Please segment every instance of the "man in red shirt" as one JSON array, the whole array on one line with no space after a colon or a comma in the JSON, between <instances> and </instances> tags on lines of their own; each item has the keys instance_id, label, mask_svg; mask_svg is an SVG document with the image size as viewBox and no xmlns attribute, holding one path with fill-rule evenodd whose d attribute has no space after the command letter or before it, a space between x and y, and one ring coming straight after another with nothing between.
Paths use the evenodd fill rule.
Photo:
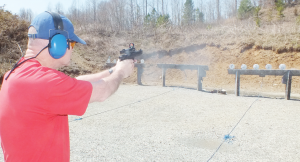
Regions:
<instances>
[{"instance_id":1,"label":"man in red shirt","mask_svg":"<svg viewBox=\"0 0 300 162\"><path fill-rule=\"evenodd\" d=\"M103 101L113 94L118 88L123 78L130 76L133 72L134 62L133 60L118 61L116 66L108 71L104 71L100 73L72 78L56 70L61 67L69 64L75 42L79 43L86 44L84 41L74 34L74 29L72 23L65 17L55 13L45 12L37 16L30 25L28 34L29 38L28 44L28 48L24 57L13 67L11 71L5 74L0 95L0 133L1 145L4 155L4 160L8 162L18 162L22 161L29 162L66 162L70 161L70 153L68 115L83 115L89 103Z\"/></svg>"}]
</instances>

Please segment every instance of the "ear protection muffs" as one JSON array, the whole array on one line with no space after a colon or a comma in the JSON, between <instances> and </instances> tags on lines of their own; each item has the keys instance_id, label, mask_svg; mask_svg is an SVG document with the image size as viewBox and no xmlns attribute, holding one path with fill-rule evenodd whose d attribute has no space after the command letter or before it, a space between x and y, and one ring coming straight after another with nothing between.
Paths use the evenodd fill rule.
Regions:
<instances>
[{"instance_id":1,"label":"ear protection muffs","mask_svg":"<svg viewBox=\"0 0 300 162\"><path fill-rule=\"evenodd\" d=\"M50 54L54 59L58 59L64 56L66 52L67 48L70 49L70 47L68 39L63 35L59 33L56 34L49 38L48 50ZM65 32L64 29L63 22L59 14L51 12L45 11L48 12L53 18L55 29L55 30L59 30L63 32ZM50 30L49 33L50 35Z\"/></svg>"},{"instance_id":2,"label":"ear protection muffs","mask_svg":"<svg viewBox=\"0 0 300 162\"><path fill-rule=\"evenodd\" d=\"M58 59L64 56L68 47L68 45L67 40L65 36L61 34L58 34L54 35L51 39L50 37L48 48L50 54L53 58Z\"/></svg>"}]
</instances>

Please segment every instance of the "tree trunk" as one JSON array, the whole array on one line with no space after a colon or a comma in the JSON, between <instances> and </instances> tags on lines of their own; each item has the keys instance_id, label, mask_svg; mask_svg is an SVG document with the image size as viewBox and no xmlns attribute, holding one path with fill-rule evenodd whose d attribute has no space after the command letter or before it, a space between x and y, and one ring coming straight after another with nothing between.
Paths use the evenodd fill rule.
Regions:
<instances>
[{"instance_id":1,"label":"tree trunk","mask_svg":"<svg viewBox=\"0 0 300 162\"><path fill-rule=\"evenodd\" d=\"M92 21L96 22L96 16L97 18L96 14L97 6L97 1L95 0L92 1L93 9L93 17L94 15L93 19L95 19Z\"/></svg>"},{"instance_id":2,"label":"tree trunk","mask_svg":"<svg viewBox=\"0 0 300 162\"><path fill-rule=\"evenodd\" d=\"M217 14L217 20L220 20L220 11L219 0L216 0L216 4Z\"/></svg>"},{"instance_id":3,"label":"tree trunk","mask_svg":"<svg viewBox=\"0 0 300 162\"><path fill-rule=\"evenodd\" d=\"M263 0L259 0L258 5L262 7L263 5Z\"/></svg>"},{"instance_id":4,"label":"tree trunk","mask_svg":"<svg viewBox=\"0 0 300 162\"><path fill-rule=\"evenodd\" d=\"M164 11L163 4L164 4L163 0L162 1L162 15L164 15Z\"/></svg>"},{"instance_id":5,"label":"tree trunk","mask_svg":"<svg viewBox=\"0 0 300 162\"><path fill-rule=\"evenodd\" d=\"M159 10L159 0L157 0L157 14Z\"/></svg>"},{"instance_id":6,"label":"tree trunk","mask_svg":"<svg viewBox=\"0 0 300 162\"><path fill-rule=\"evenodd\" d=\"M130 3L131 11L130 17L131 25L130 23L131 27L132 27L134 23L134 19L133 10L133 1L131 0L131 5Z\"/></svg>"},{"instance_id":7,"label":"tree trunk","mask_svg":"<svg viewBox=\"0 0 300 162\"><path fill-rule=\"evenodd\" d=\"M235 4L234 8L235 12L235 16L237 13L237 0L235 0Z\"/></svg>"},{"instance_id":8,"label":"tree trunk","mask_svg":"<svg viewBox=\"0 0 300 162\"><path fill-rule=\"evenodd\" d=\"M201 13L203 10L203 0L200 0L200 6L199 4L200 8Z\"/></svg>"}]
</instances>

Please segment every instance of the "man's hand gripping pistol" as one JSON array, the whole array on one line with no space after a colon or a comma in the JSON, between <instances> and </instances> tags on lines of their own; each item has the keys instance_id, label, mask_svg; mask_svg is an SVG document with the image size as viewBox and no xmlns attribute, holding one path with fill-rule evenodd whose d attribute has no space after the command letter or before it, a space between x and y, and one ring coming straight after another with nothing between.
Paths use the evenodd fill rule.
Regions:
<instances>
[{"instance_id":1,"label":"man's hand gripping pistol","mask_svg":"<svg viewBox=\"0 0 300 162\"><path fill-rule=\"evenodd\" d=\"M124 50L120 51L120 54L123 54L119 57L120 61L122 61L128 59L133 59L134 61L134 58L142 54L143 52L141 49L138 51L135 50L134 43L130 43L129 45L129 49L122 49Z\"/></svg>"}]
</instances>

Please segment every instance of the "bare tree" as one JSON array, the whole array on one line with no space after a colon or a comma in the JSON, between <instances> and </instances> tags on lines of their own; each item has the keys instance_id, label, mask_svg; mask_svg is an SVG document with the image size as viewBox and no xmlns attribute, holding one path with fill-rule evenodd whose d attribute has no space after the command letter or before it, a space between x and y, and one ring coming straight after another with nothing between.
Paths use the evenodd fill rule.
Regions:
<instances>
[{"instance_id":1,"label":"bare tree","mask_svg":"<svg viewBox=\"0 0 300 162\"><path fill-rule=\"evenodd\" d=\"M25 8L21 8L19 12L19 17L23 20L30 22L31 22L33 17L33 13L31 9L29 8L26 10Z\"/></svg>"},{"instance_id":2,"label":"bare tree","mask_svg":"<svg viewBox=\"0 0 300 162\"><path fill-rule=\"evenodd\" d=\"M235 0L231 0L229 1L223 2L225 7L226 7L226 11L225 9L226 12L224 17L227 18L231 17L236 16L236 15Z\"/></svg>"},{"instance_id":3,"label":"bare tree","mask_svg":"<svg viewBox=\"0 0 300 162\"><path fill-rule=\"evenodd\" d=\"M130 20L131 22L130 21L131 27L134 23L134 18L133 7L134 9L133 4L133 0L130 0L131 3L130 4L131 13L130 16Z\"/></svg>"},{"instance_id":4,"label":"bare tree","mask_svg":"<svg viewBox=\"0 0 300 162\"><path fill-rule=\"evenodd\" d=\"M181 4L180 0L173 0L172 4L171 2L172 6L172 17L173 21L172 19L174 25L180 25L181 21L180 23L181 19L181 8L180 4Z\"/></svg>"},{"instance_id":5,"label":"bare tree","mask_svg":"<svg viewBox=\"0 0 300 162\"><path fill-rule=\"evenodd\" d=\"M164 6L164 1L162 0L162 15L164 15L164 7L163 4Z\"/></svg>"},{"instance_id":6,"label":"bare tree","mask_svg":"<svg viewBox=\"0 0 300 162\"><path fill-rule=\"evenodd\" d=\"M30 23L32 21L34 13L33 15L33 13L31 9L29 7L27 10L27 19Z\"/></svg>"},{"instance_id":7,"label":"bare tree","mask_svg":"<svg viewBox=\"0 0 300 162\"><path fill-rule=\"evenodd\" d=\"M97 0L90 0L91 5L92 7L93 17L93 21L96 22L97 12L97 7L98 3Z\"/></svg>"},{"instance_id":8,"label":"bare tree","mask_svg":"<svg viewBox=\"0 0 300 162\"><path fill-rule=\"evenodd\" d=\"M203 9L203 0L200 0L199 5L200 10L202 13Z\"/></svg>"},{"instance_id":9,"label":"bare tree","mask_svg":"<svg viewBox=\"0 0 300 162\"><path fill-rule=\"evenodd\" d=\"M235 16L237 13L237 0L235 0L234 8L235 12L234 10L235 14L234 12Z\"/></svg>"},{"instance_id":10,"label":"bare tree","mask_svg":"<svg viewBox=\"0 0 300 162\"><path fill-rule=\"evenodd\" d=\"M112 22L118 32L119 31L125 29L126 29L125 10L125 4L126 2L122 0L111 0L110 2L109 9L111 13Z\"/></svg>"},{"instance_id":11,"label":"bare tree","mask_svg":"<svg viewBox=\"0 0 300 162\"><path fill-rule=\"evenodd\" d=\"M100 25L101 23L101 28L107 30L114 30L111 17L110 14L109 7L109 3L104 1L100 2L100 3L98 7L98 10L97 11L99 16L97 18Z\"/></svg>"},{"instance_id":12,"label":"bare tree","mask_svg":"<svg viewBox=\"0 0 300 162\"><path fill-rule=\"evenodd\" d=\"M77 7L77 0L73 0L72 4L69 8L68 11L68 15L67 15L69 19L73 22L74 22L78 23L79 21L79 11Z\"/></svg>"},{"instance_id":13,"label":"bare tree","mask_svg":"<svg viewBox=\"0 0 300 162\"><path fill-rule=\"evenodd\" d=\"M63 9L63 7L61 3L59 1L55 6L55 12L59 13L57 14L62 14L63 15L64 14Z\"/></svg>"},{"instance_id":14,"label":"bare tree","mask_svg":"<svg viewBox=\"0 0 300 162\"><path fill-rule=\"evenodd\" d=\"M145 15L144 14L143 10L142 9L142 4L139 0L136 0L136 25L140 27L141 27L143 23L143 19ZM139 1L140 3L137 2Z\"/></svg>"},{"instance_id":15,"label":"bare tree","mask_svg":"<svg viewBox=\"0 0 300 162\"><path fill-rule=\"evenodd\" d=\"M215 9L214 5L212 1L208 1L210 2L207 2L208 14L207 12L208 18L207 20L212 21L216 20L215 19L215 10L213 9Z\"/></svg>"},{"instance_id":16,"label":"bare tree","mask_svg":"<svg viewBox=\"0 0 300 162\"><path fill-rule=\"evenodd\" d=\"M51 2L49 2L47 7L47 11L51 11L50 12L52 11L52 7Z\"/></svg>"},{"instance_id":17,"label":"bare tree","mask_svg":"<svg viewBox=\"0 0 300 162\"><path fill-rule=\"evenodd\" d=\"M264 0L264 6L269 7L270 7L274 5L276 0Z\"/></svg>"},{"instance_id":18,"label":"bare tree","mask_svg":"<svg viewBox=\"0 0 300 162\"><path fill-rule=\"evenodd\" d=\"M220 1L218 0L216 0L216 5L217 15L217 19L220 20Z\"/></svg>"},{"instance_id":19,"label":"bare tree","mask_svg":"<svg viewBox=\"0 0 300 162\"><path fill-rule=\"evenodd\" d=\"M2 5L4 6L0 6L0 10L5 10L5 8L6 4Z\"/></svg>"},{"instance_id":20,"label":"bare tree","mask_svg":"<svg viewBox=\"0 0 300 162\"><path fill-rule=\"evenodd\" d=\"M19 16L22 20L26 20L27 18L27 13L25 8L21 8L19 12Z\"/></svg>"}]
</instances>

